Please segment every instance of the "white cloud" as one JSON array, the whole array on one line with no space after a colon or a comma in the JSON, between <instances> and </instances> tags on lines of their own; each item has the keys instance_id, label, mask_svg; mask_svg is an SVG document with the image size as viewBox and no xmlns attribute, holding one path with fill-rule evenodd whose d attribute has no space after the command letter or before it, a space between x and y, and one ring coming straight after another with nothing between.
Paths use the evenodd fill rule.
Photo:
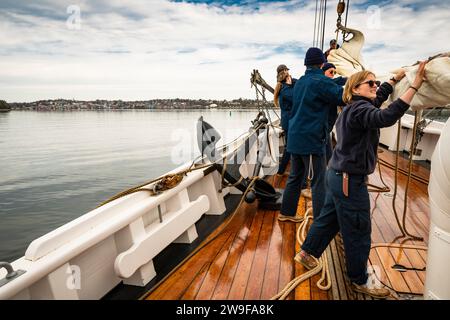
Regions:
<instances>
[{"instance_id":1,"label":"white cloud","mask_svg":"<svg viewBox=\"0 0 450 320\"><path fill-rule=\"evenodd\" d=\"M296 77L303 73L303 51L312 43L315 1L310 1L306 7L301 1L262 3L259 10L241 6L219 7L204 4L178 3L163 0L141 1L80 1L81 15L81 30L68 30L65 19L68 2L42 0L32 8L24 4L7 7L0 15L0 97L9 101L29 101L48 98L107 99L139 100L155 98L185 97L190 98L223 98L254 97L254 92L250 89L249 76L252 69L258 68L269 83L274 83L276 65L286 63ZM399 4L411 4L419 1L401 0L381 7L381 29L367 28L368 15L364 7L351 6L348 26L364 31L366 38L366 48L379 48L363 52L367 64L378 74L443 51L449 51L445 26L450 17L449 5L436 6L431 3L415 11ZM334 6L329 6L326 41L333 37L336 15ZM273 49L294 43L294 49L282 51Z\"/></svg>"}]
</instances>

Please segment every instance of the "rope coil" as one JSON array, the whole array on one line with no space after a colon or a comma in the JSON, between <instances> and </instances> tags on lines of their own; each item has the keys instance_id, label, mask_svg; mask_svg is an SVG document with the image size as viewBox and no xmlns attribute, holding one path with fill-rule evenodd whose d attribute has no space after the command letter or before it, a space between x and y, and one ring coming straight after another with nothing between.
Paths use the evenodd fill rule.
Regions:
<instances>
[{"instance_id":1,"label":"rope coil","mask_svg":"<svg viewBox=\"0 0 450 320\"><path fill-rule=\"evenodd\" d=\"M281 291L271 298L271 300L283 300L301 283L320 273L321 271L321 277L316 283L317 287L321 290L326 291L330 289L332 285L327 256L324 254L318 259L312 256L311 257L316 261L317 265L316 267L304 273L290 281ZM313 213L312 208L308 208L304 215L304 220L302 221L297 229L296 236L296 241L299 243L300 247L304 242L306 238L307 230L309 222L313 220Z\"/></svg>"}]
</instances>

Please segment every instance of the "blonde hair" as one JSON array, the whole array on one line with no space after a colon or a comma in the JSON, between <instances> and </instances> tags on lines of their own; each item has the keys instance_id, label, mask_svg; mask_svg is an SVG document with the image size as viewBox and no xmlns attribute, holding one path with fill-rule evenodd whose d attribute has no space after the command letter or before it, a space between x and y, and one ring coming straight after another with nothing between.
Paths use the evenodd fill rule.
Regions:
<instances>
[{"instance_id":1,"label":"blonde hair","mask_svg":"<svg viewBox=\"0 0 450 320\"><path fill-rule=\"evenodd\" d=\"M361 71L354 74L347 79L343 94L343 102L347 104L351 102L353 98L353 89L354 89L361 83L370 75L376 76L373 72L366 70L365 71Z\"/></svg>"},{"instance_id":2,"label":"blonde hair","mask_svg":"<svg viewBox=\"0 0 450 320\"><path fill-rule=\"evenodd\" d=\"M278 100L280 91L281 91L282 86L282 82L285 81L289 74L287 71L288 70L283 70L282 72L278 73L277 78L277 84L274 90L274 102L275 106L279 108L279 102Z\"/></svg>"}]
</instances>

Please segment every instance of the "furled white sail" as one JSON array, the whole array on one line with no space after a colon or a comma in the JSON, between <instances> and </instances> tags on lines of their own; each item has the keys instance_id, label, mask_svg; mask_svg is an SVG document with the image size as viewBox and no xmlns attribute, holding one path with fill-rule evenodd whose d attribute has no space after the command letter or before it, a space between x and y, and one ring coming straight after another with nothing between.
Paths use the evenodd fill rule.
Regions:
<instances>
[{"instance_id":1,"label":"furled white sail","mask_svg":"<svg viewBox=\"0 0 450 320\"><path fill-rule=\"evenodd\" d=\"M415 96L411 104L411 109L415 111L422 109L445 106L450 105L450 51L436 56L427 64L426 69L427 80L423 84L419 91ZM327 60L335 65L339 75L348 77L355 73L364 69L361 51L364 44L364 37L363 33L355 29L345 28L341 26L340 28L348 34L352 34L352 39L344 41L343 45L338 49L331 51ZM418 67L418 62L410 66L402 67L406 72L406 76L395 86L393 94L391 96L391 101L399 98L409 87L415 78ZM388 80L395 72L394 70L391 75L376 75L379 80Z\"/></svg>"}]
</instances>

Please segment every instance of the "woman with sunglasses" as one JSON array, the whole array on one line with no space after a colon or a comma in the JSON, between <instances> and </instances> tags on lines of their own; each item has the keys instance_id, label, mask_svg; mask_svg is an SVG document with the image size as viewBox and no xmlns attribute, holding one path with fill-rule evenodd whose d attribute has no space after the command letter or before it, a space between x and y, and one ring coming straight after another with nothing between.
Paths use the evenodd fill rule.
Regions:
<instances>
[{"instance_id":1,"label":"woman with sunglasses","mask_svg":"<svg viewBox=\"0 0 450 320\"><path fill-rule=\"evenodd\" d=\"M378 288L368 285L367 265L371 243L371 232L370 201L366 183L368 174L373 173L375 169L380 132L380 128L392 126L402 117L425 78L425 68L426 62L421 62L415 80L406 92L398 99L393 102L385 109L380 109L381 105L393 91L393 86L406 75L404 70L397 74L388 82L383 83L378 89L379 83L371 71L362 71L353 75L348 79L344 92L343 101L347 104L339 116L336 124L338 141L332 156L326 178L327 190L325 204L318 218L314 220L300 252L296 255L295 260L309 269L314 268L317 264L311 255L318 259L339 230L342 234L346 259L347 273L352 283L354 290L377 298L386 298L391 293L385 288Z\"/></svg>"}]
</instances>

